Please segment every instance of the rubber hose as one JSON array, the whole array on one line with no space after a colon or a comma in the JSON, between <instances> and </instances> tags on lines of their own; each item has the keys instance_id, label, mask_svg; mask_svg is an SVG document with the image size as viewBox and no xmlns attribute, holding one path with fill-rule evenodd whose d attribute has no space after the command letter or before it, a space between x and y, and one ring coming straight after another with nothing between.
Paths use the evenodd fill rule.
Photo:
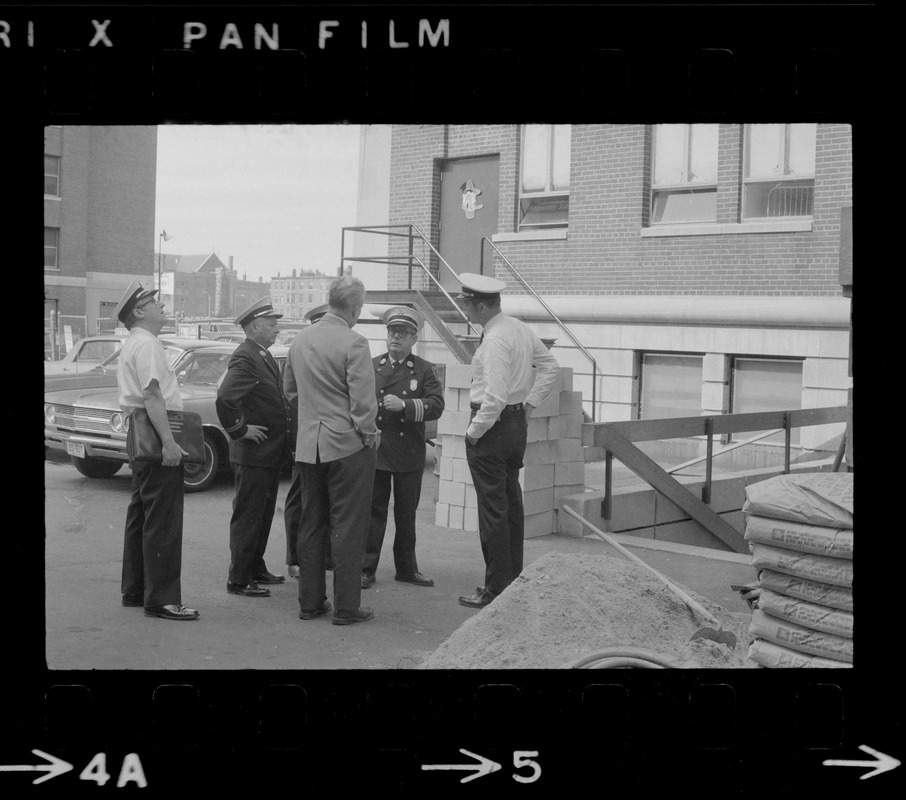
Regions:
<instances>
[{"instance_id":1,"label":"rubber hose","mask_svg":"<svg viewBox=\"0 0 906 800\"><path fill-rule=\"evenodd\" d=\"M562 665L561 669L572 669L585 668L588 664L610 658L629 658L647 662L651 664L666 668L678 668L678 666L661 655L653 651L626 645L614 645L594 652Z\"/></svg>"}]
</instances>

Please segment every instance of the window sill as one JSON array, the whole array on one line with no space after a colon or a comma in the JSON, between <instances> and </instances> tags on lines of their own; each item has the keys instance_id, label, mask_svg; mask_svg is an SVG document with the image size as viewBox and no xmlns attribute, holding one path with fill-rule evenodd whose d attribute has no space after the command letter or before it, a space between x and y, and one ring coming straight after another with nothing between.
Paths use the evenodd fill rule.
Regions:
<instances>
[{"instance_id":1,"label":"window sill","mask_svg":"<svg viewBox=\"0 0 906 800\"><path fill-rule=\"evenodd\" d=\"M801 219L779 220L721 224L713 223L692 223L654 226L640 229L642 238L649 238L681 236L724 235L768 233L811 232L814 223L811 218Z\"/></svg>"},{"instance_id":2,"label":"window sill","mask_svg":"<svg viewBox=\"0 0 906 800\"><path fill-rule=\"evenodd\" d=\"M527 241L550 240L566 240L568 237L568 228L556 228L558 229L540 230L533 230L508 233L500 233L492 235L491 242L512 242Z\"/></svg>"}]
</instances>

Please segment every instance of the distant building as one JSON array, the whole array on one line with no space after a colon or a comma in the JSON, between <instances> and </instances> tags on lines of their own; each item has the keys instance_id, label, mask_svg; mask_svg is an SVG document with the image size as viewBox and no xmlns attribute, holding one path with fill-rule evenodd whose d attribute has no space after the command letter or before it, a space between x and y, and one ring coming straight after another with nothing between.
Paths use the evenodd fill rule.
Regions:
<instances>
[{"instance_id":1,"label":"distant building","mask_svg":"<svg viewBox=\"0 0 906 800\"><path fill-rule=\"evenodd\" d=\"M277 276L272 278L270 283L271 297L275 309L290 319L301 319L308 310L328 302L328 292L330 284L337 276L323 274L318 271L299 271L293 269L291 275L283 276L278 272Z\"/></svg>"},{"instance_id":2,"label":"distant building","mask_svg":"<svg viewBox=\"0 0 906 800\"><path fill-rule=\"evenodd\" d=\"M215 253L204 255L180 255L172 254L158 255L161 275L161 299L165 303L168 314L192 318L220 318L233 317L253 302L269 293L270 284L260 280L256 282L239 279L236 271L232 266L233 258L229 257L229 265L224 264Z\"/></svg>"},{"instance_id":3,"label":"distant building","mask_svg":"<svg viewBox=\"0 0 906 800\"><path fill-rule=\"evenodd\" d=\"M151 285L156 265L154 258L154 226L156 181L157 129L153 126L47 126L44 130L44 220L45 352L58 357L66 350L66 336L71 333L72 340L112 327L112 312L122 294L134 278Z\"/></svg>"}]
</instances>

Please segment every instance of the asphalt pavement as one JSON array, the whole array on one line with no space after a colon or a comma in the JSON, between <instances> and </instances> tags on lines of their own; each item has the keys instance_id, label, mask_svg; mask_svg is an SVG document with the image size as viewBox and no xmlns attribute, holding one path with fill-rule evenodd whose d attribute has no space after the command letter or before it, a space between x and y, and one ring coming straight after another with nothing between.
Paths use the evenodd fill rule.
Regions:
<instances>
[{"instance_id":1,"label":"asphalt pavement","mask_svg":"<svg viewBox=\"0 0 906 800\"><path fill-rule=\"evenodd\" d=\"M45 548L46 660L50 669L413 669L477 611L457 604L457 596L472 593L483 580L484 567L477 533L454 530L433 525L438 480L430 463L426 465L419 519L417 552L421 571L437 582L431 588L395 582L392 555L393 528L391 515L375 586L362 592L362 604L374 608L374 620L349 626L332 626L329 616L307 621L298 619L297 583L293 578L273 587L270 598L248 598L227 594L228 535L233 489L229 476L222 476L210 491L186 496L182 574L183 603L202 612L199 621L175 622L144 617L141 608L124 608L120 603L122 529L132 481L128 467L109 480L83 478L65 458L52 455L45 463ZM633 551L668 576L730 611L747 612L749 608L729 584L751 582L755 575L746 557L716 551L711 555L699 549L642 544ZM551 535L525 541L526 566L549 552L619 555L595 536L576 538ZM266 555L269 570L284 575L285 539L282 516L283 500L289 485L289 476L283 479Z\"/></svg>"}]
</instances>

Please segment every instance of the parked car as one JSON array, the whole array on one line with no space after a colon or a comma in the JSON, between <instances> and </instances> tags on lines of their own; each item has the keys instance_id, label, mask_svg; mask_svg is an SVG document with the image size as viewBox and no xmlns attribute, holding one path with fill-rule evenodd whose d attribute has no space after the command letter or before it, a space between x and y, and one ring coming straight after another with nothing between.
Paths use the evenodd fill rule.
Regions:
<instances>
[{"instance_id":1,"label":"parked car","mask_svg":"<svg viewBox=\"0 0 906 800\"><path fill-rule=\"evenodd\" d=\"M84 371L49 375L45 374L44 383L44 392L60 390L112 386L116 386L116 370L121 346L116 351L92 368ZM212 340L160 335L159 340L163 343L171 364L175 363L187 350L216 344Z\"/></svg>"},{"instance_id":2,"label":"parked car","mask_svg":"<svg viewBox=\"0 0 906 800\"><path fill-rule=\"evenodd\" d=\"M46 393L44 399L44 438L46 447L67 451L78 472L90 478L109 478L116 474L128 460L126 452L126 421L119 407L117 388L72 389ZM220 469L229 465L229 438L218 422L215 406L217 389L226 372L230 357L237 344L208 342L187 349L174 365L185 410L201 415L205 439L206 460L204 465L185 465L185 486L187 492L198 492L208 489L213 483ZM275 345L270 349L282 370L288 351L288 347Z\"/></svg>"},{"instance_id":3,"label":"parked car","mask_svg":"<svg viewBox=\"0 0 906 800\"><path fill-rule=\"evenodd\" d=\"M83 337L78 340L62 359L55 361L44 361L44 376L88 371L96 366L120 349L128 335L109 334L105 335Z\"/></svg>"}]
</instances>

